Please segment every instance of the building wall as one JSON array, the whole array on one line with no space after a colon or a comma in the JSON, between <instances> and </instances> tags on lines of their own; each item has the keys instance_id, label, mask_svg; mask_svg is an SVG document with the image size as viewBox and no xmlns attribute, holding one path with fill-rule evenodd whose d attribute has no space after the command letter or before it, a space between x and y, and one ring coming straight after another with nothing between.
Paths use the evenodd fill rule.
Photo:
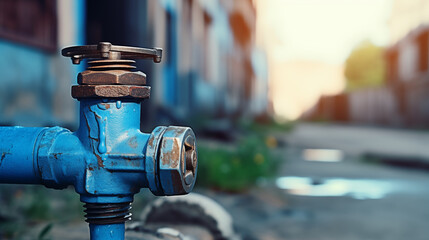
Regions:
<instances>
[{"instance_id":1,"label":"building wall","mask_svg":"<svg viewBox=\"0 0 429 240\"><path fill-rule=\"evenodd\" d=\"M393 44L404 38L407 34L420 25L429 23L429 2L426 0L412 0L414 1L406 0L394 0L392 10L390 21L388 22L389 26L391 44Z\"/></svg>"},{"instance_id":2,"label":"building wall","mask_svg":"<svg viewBox=\"0 0 429 240\"><path fill-rule=\"evenodd\" d=\"M72 65L70 60L60 56L61 47L77 44L82 44L83 25L78 19L82 18L81 14L84 10L82 0L78 1L48 1L54 4L56 17L53 18L51 24L55 24L53 31L57 36L48 44L34 44L30 41L22 41L18 38L0 36L0 67L2 74L0 82L0 124L5 125L40 126L61 124L74 128L76 124L77 106L70 94L71 84L76 81L76 75L80 68ZM34 31L44 31L51 26L43 25L46 19L41 22L28 22L21 26L16 26L18 35L20 27L24 29L40 28ZM11 9L24 13L25 3L20 5L18 1L10 4ZM43 8L39 8L40 13L43 14ZM7 24L1 21L0 25Z\"/></svg>"},{"instance_id":3,"label":"building wall","mask_svg":"<svg viewBox=\"0 0 429 240\"><path fill-rule=\"evenodd\" d=\"M382 87L382 88L367 89L359 91L352 92L348 95L350 119L355 122L360 123L378 124L380 125L384 124L391 125L395 126L400 124L400 119L398 119L396 109L396 101L394 97L393 93L390 89Z\"/></svg>"},{"instance_id":4,"label":"building wall","mask_svg":"<svg viewBox=\"0 0 429 240\"><path fill-rule=\"evenodd\" d=\"M222 1L214 0L210 1L190 0L179 1L164 0L149 2L149 12L157 14L150 14L149 21L155 25L153 36L155 45L164 48L167 60L162 64L155 67L159 81L154 86L157 90L156 102L163 111L182 119L198 114L214 117L231 117L242 116L248 113L255 115L266 111L268 103L267 96L268 81L266 71L266 59L264 54L256 54L254 40L256 21L256 13L252 1ZM257 77L254 71L259 71ZM248 30L242 32L242 28Z\"/></svg>"},{"instance_id":5,"label":"building wall","mask_svg":"<svg viewBox=\"0 0 429 240\"><path fill-rule=\"evenodd\" d=\"M384 86L377 88L364 89L346 94L348 101L348 112L350 116L349 122L364 124L372 124L396 126L409 127L429 127L429 25L421 25L407 34L407 35L386 50L386 55L387 80ZM317 118L320 114L321 109L326 99L321 99L319 103L310 116ZM335 114L341 110L335 107L326 115L322 115L330 119L336 121ZM336 96L326 97L332 101L335 101Z\"/></svg>"}]
</instances>

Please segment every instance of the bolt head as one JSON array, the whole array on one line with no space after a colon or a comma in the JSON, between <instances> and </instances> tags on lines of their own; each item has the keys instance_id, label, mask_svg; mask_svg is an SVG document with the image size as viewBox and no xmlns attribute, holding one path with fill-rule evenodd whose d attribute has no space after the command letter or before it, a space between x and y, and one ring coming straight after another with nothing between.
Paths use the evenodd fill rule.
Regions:
<instances>
[{"instance_id":1,"label":"bolt head","mask_svg":"<svg viewBox=\"0 0 429 240\"><path fill-rule=\"evenodd\" d=\"M132 72L125 70L119 70L97 71L87 70L78 74L78 84L83 85L136 85L140 86L146 84L146 75L142 72L138 71L136 72Z\"/></svg>"},{"instance_id":2,"label":"bolt head","mask_svg":"<svg viewBox=\"0 0 429 240\"><path fill-rule=\"evenodd\" d=\"M165 195L177 195L190 193L195 183L197 172L197 153L195 136L191 128L170 126L166 130L163 135L160 146L159 165L160 182Z\"/></svg>"}]
</instances>

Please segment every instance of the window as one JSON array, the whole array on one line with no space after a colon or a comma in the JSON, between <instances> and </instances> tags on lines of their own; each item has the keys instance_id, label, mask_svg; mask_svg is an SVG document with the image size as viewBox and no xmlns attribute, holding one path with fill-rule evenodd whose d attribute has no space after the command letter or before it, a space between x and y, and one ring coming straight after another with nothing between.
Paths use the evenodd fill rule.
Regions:
<instances>
[{"instance_id":1,"label":"window","mask_svg":"<svg viewBox=\"0 0 429 240\"><path fill-rule=\"evenodd\" d=\"M32 46L48 51L57 51L57 23L56 0L40 0L36 1L32 0L2 0L0 3L0 38Z\"/></svg>"}]
</instances>

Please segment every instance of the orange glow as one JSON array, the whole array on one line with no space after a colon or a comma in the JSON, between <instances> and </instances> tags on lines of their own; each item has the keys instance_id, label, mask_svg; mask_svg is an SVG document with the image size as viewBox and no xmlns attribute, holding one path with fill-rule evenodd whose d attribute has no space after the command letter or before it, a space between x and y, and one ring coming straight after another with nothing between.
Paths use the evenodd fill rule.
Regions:
<instances>
[{"instance_id":1,"label":"orange glow","mask_svg":"<svg viewBox=\"0 0 429 240\"><path fill-rule=\"evenodd\" d=\"M363 40L368 39L379 45L388 45L388 22L392 6L391 0L275 0L258 0L255 2L257 9L257 43L266 49L269 63L270 97L274 107L275 114L279 117L291 120L297 119L302 113L313 106L321 95L335 94L341 92L344 88L343 64L352 49Z\"/></svg>"}]
</instances>

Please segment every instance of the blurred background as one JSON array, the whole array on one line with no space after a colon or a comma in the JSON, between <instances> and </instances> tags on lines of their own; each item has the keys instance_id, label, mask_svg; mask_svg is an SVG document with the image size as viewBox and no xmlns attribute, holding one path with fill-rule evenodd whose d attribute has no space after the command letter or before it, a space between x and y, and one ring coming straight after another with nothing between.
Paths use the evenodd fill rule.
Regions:
<instances>
[{"instance_id":1,"label":"blurred background","mask_svg":"<svg viewBox=\"0 0 429 240\"><path fill-rule=\"evenodd\" d=\"M70 86L76 83L76 74L86 69L86 63L76 66L59 54L65 46L91 44L106 41L116 45L164 48L163 61L159 64L139 60L137 68L147 74L148 84L152 87L151 98L143 102L141 130L149 133L157 125L191 125L198 137L199 169L196 191L209 197L221 205L233 219L235 232L243 239L427 239L429 232L429 189L426 184L429 180L429 80L429 0L421 0L123 0L83 0L67 1L45 0L0 0L0 126L63 126L75 131L78 126L78 102L70 97ZM83 220L82 205L73 190L57 191L38 186L1 185L0 190L0 239L87 239L88 230ZM156 198L143 189L134 202L134 219L138 220L143 207Z\"/></svg>"}]
</instances>

